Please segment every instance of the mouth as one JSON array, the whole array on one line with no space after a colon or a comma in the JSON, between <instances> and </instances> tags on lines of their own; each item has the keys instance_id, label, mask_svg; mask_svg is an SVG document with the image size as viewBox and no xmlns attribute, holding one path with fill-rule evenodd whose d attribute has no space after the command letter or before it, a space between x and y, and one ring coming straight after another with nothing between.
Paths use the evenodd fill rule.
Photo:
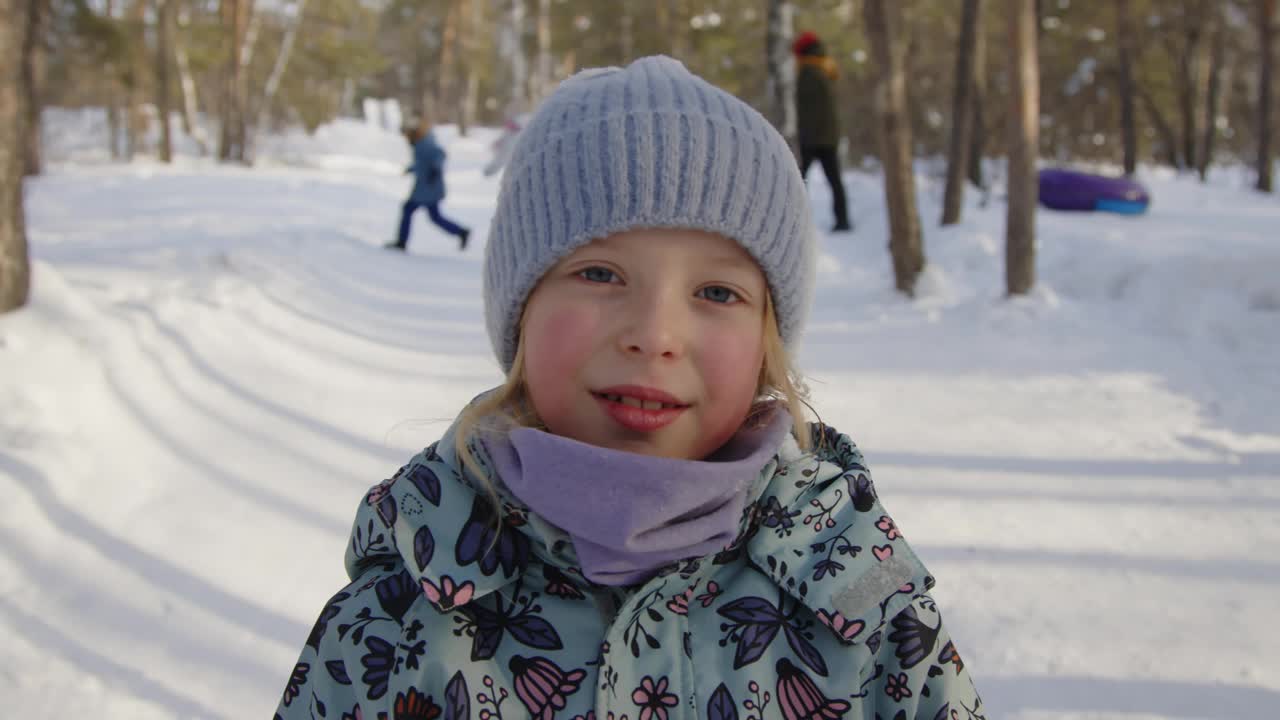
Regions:
<instances>
[{"instance_id":1,"label":"mouth","mask_svg":"<svg viewBox=\"0 0 1280 720\"><path fill-rule=\"evenodd\" d=\"M617 423L630 430L641 432L652 432L668 425L676 420L690 405L667 393L656 389L637 386L619 386L591 392L609 416Z\"/></svg>"}]
</instances>

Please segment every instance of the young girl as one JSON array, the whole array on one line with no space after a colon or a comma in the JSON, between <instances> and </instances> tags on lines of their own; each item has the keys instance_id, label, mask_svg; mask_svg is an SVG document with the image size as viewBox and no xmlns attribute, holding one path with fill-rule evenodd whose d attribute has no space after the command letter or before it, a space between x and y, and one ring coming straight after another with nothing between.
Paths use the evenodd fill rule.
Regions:
<instances>
[{"instance_id":1,"label":"young girl","mask_svg":"<svg viewBox=\"0 0 1280 720\"><path fill-rule=\"evenodd\" d=\"M797 342L812 295L816 241L802 180L787 144L762 116L667 57L571 77L544 103L520 138L503 182L485 256L485 322L507 382L474 400L442 438L368 493L358 513L345 562L351 582L324 607L286 686L277 718L627 719L978 718L983 706L928 594L933 581L878 501L859 451L845 435L802 420L804 404L786 353Z\"/></svg>"}]
</instances>

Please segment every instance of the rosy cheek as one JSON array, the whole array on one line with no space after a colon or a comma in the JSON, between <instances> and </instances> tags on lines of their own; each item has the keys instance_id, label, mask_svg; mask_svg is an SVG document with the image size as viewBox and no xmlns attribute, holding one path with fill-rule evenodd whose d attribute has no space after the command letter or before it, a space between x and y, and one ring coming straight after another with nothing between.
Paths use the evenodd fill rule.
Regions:
<instances>
[{"instance_id":1,"label":"rosy cheek","mask_svg":"<svg viewBox=\"0 0 1280 720\"><path fill-rule=\"evenodd\" d=\"M754 327L746 328L732 324L724 324L706 328L700 343L699 362L701 372L710 392L717 400L718 406L725 408L726 414L745 413L755 398L762 354L762 339Z\"/></svg>"},{"instance_id":2,"label":"rosy cheek","mask_svg":"<svg viewBox=\"0 0 1280 720\"><path fill-rule=\"evenodd\" d=\"M596 337L599 320L597 312L580 303L531 308L523 332L526 339L525 356L526 373L536 410L545 421L554 424L553 418L561 412L566 400L574 396L571 386L580 376L580 371L592 354L592 340Z\"/></svg>"}]
</instances>

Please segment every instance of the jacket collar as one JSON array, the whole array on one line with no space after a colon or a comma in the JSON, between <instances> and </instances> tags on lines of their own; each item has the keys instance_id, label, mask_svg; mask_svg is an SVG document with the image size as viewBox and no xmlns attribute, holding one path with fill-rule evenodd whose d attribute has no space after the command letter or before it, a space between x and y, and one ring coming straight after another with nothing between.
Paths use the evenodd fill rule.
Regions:
<instances>
[{"instance_id":1,"label":"jacket collar","mask_svg":"<svg viewBox=\"0 0 1280 720\"><path fill-rule=\"evenodd\" d=\"M934 581L878 500L861 454L850 439L827 426L811 423L815 451L803 454L791 437L780 451L780 469L755 505L757 530L746 546L751 560L797 601L807 606L844 643L878 642L878 630L918 596L933 586Z\"/></svg>"},{"instance_id":2,"label":"jacket collar","mask_svg":"<svg viewBox=\"0 0 1280 720\"><path fill-rule=\"evenodd\" d=\"M934 582L878 501L861 455L850 439L823 425L812 425L816 451L805 454L788 434L775 458L767 464L750 490L740 539L715 559L724 563L743 553L795 600L807 606L843 643L858 644L879 636L877 630ZM392 477L368 491L359 509L346 555L347 574L354 580L369 567L401 560L409 576L438 610L446 613L519 580L534 556L582 586L594 585L583 577L569 535L542 520L503 489L480 442L468 444L485 477L477 480L454 453L455 423L437 443L421 451ZM501 524L495 523L492 496L501 508Z\"/></svg>"},{"instance_id":3,"label":"jacket collar","mask_svg":"<svg viewBox=\"0 0 1280 720\"><path fill-rule=\"evenodd\" d=\"M390 478L368 492L357 514L345 561L349 577L354 579L370 566L399 560L435 607L444 613L516 581L526 570L534 550L529 534L522 531L527 511L501 497L501 523L497 522L489 494L491 489L471 476L454 451L455 423L438 442L420 452ZM474 457L488 473L487 459L481 450L473 447Z\"/></svg>"}]
</instances>

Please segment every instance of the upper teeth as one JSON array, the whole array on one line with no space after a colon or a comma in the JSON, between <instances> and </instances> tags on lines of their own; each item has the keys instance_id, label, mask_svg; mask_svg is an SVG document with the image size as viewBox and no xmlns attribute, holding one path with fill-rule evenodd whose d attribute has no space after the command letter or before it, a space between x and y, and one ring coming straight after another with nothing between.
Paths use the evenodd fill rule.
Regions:
<instances>
[{"instance_id":1,"label":"upper teeth","mask_svg":"<svg viewBox=\"0 0 1280 720\"><path fill-rule=\"evenodd\" d=\"M676 404L670 403L663 403L658 401L642 400L633 397L607 393L601 395L606 399L623 404L634 407L651 410L666 409L680 407Z\"/></svg>"}]
</instances>

